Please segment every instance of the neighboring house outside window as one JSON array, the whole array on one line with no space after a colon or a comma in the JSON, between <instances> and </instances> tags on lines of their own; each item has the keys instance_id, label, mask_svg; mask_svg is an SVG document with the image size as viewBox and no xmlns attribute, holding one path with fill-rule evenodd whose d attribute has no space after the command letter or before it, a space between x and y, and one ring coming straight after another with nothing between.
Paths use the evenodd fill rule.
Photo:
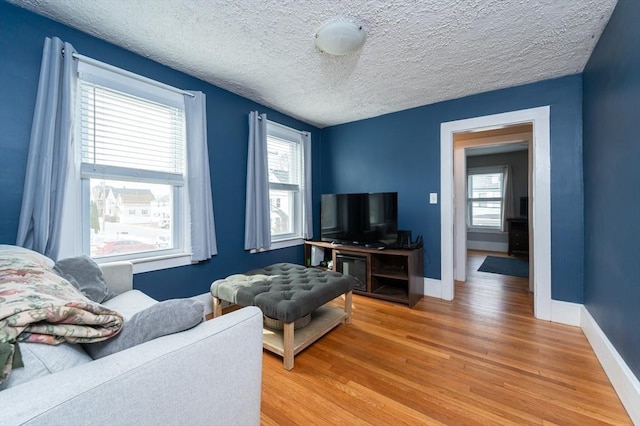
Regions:
<instances>
[{"instance_id":1,"label":"neighboring house outside window","mask_svg":"<svg viewBox=\"0 0 640 426\"><path fill-rule=\"evenodd\" d=\"M488 168L473 168L468 170L467 191L468 195L467 200L467 221L469 229L485 229L500 230L502 226L504 183L504 167L490 167Z\"/></svg>"},{"instance_id":2,"label":"neighboring house outside window","mask_svg":"<svg viewBox=\"0 0 640 426\"><path fill-rule=\"evenodd\" d=\"M269 188L271 235L272 243L282 241L302 238L304 217L303 212L302 190L304 170L302 139L300 132L269 121L267 125L267 148L269 176Z\"/></svg>"},{"instance_id":3,"label":"neighboring house outside window","mask_svg":"<svg viewBox=\"0 0 640 426\"><path fill-rule=\"evenodd\" d=\"M79 109L76 124L79 151L82 222L81 236L83 252L99 260L134 260L189 252L187 195L185 174L186 164L185 108L183 95L83 62L79 62Z\"/></svg>"}]
</instances>

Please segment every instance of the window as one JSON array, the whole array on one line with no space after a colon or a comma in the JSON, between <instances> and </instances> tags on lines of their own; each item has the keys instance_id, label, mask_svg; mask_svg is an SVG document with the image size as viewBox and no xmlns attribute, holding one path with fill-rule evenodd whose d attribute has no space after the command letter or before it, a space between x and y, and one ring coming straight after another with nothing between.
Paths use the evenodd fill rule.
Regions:
<instances>
[{"instance_id":1,"label":"window","mask_svg":"<svg viewBox=\"0 0 640 426\"><path fill-rule=\"evenodd\" d=\"M500 230L502 227L502 213L504 177L504 167L498 168L481 168L468 170L468 182L467 186L468 194L467 204L468 210L468 224L470 228L483 229L496 229Z\"/></svg>"},{"instance_id":2,"label":"window","mask_svg":"<svg viewBox=\"0 0 640 426\"><path fill-rule=\"evenodd\" d=\"M269 121L267 125L267 148L269 179L270 218L271 230L271 238L273 242L302 238L303 204L302 198L303 162L303 153L301 133L294 130Z\"/></svg>"},{"instance_id":3,"label":"window","mask_svg":"<svg viewBox=\"0 0 640 426\"><path fill-rule=\"evenodd\" d=\"M186 229L187 205L185 185L186 142L184 101L182 95L84 62L79 63L77 138L80 142L80 154L81 203L83 212L82 241L83 252L97 259L140 259L187 252L188 241Z\"/></svg>"}]
</instances>

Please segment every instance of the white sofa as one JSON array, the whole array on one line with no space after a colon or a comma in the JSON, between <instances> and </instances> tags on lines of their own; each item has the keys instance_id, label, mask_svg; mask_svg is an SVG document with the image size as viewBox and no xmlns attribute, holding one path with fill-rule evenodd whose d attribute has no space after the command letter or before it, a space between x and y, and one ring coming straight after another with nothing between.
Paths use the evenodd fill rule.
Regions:
<instances>
[{"instance_id":1,"label":"white sofa","mask_svg":"<svg viewBox=\"0 0 640 426\"><path fill-rule=\"evenodd\" d=\"M198 425L213 424L256 425L260 423L260 411L262 360L262 314L258 308L248 307L200 324L192 329L158 338L111 355L71 368L44 376L0 391L0 425L26 425L94 424L115 425ZM127 261L101 266L107 284L118 296L104 304L127 317L157 301L132 288L132 266Z\"/></svg>"}]
</instances>

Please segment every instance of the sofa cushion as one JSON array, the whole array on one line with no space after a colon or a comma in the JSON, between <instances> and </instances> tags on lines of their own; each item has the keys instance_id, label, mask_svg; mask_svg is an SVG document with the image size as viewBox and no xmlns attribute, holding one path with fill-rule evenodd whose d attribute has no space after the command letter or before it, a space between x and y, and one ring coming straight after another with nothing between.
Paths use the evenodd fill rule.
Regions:
<instances>
[{"instance_id":1,"label":"sofa cushion","mask_svg":"<svg viewBox=\"0 0 640 426\"><path fill-rule=\"evenodd\" d=\"M103 276L100 268L96 262L87 255L84 255L60 260L55 263L54 269L60 276L64 278L77 288L89 299L97 303L102 303L114 297L115 293L108 288Z\"/></svg>"},{"instance_id":2,"label":"sofa cushion","mask_svg":"<svg viewBox=\"0 0 640 426\"><path fill-rule=\"evenodd\" d=\"M135 314L159 302L146 294L138 290L131 290L118 295L102 304L104 306L121 314L125 320L129 320Z\"/></svg>"},{"instance_id":3,"label":"sofa cushion","mask_svg":"<svg viewBox=\"0 0 640 426\"><path fill-rule=\"evenodd\" d=\"M135 314L126 322L118 335L110 339L100 342L85 344L84 348L95 360L156 338L162 336L179 332L192 328L204 320L204 304L196 299L174 299L157 303Z\"/></svg>"},{"instance_id":4,"label":"sofa cushion","mask_svg":"<svg viewBox=\"0 0 640 426\"><path fill-rule=\"evenodd\" d=\"M55 346L46 344L38 343L18 342L24 367L20 368L14 368L9 375L6 381L0 384L0 391L9 388L45 375L61 371L92 361L92 359L82 348L79 344L63 343Z\"/></svg>"}]
</instances>

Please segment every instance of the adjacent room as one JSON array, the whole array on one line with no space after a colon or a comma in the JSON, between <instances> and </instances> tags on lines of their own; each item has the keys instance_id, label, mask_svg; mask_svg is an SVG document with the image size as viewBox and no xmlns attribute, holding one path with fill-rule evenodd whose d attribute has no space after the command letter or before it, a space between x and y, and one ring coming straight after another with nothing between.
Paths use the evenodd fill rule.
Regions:
<instances>
[{"instance_id":1,"label":"adjacent room","mask_svg":"<svg viewBox=\"0 0 640 426\"><path fill-rule=\"evenodd\" d=\"M640 0L496 1L345 1L337 3L168 0L0 0L0 181L3 205L0 221L0 424L240 424L447 424L640 425L640 25Z\"/></svg>"}]
</instances>

